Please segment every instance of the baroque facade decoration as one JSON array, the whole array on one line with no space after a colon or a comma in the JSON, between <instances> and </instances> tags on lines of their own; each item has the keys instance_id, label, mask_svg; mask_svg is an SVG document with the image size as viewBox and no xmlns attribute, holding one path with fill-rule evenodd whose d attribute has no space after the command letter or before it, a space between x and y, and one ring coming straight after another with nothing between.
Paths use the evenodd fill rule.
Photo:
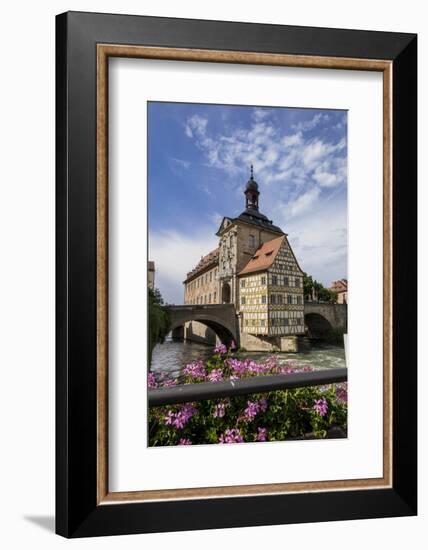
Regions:
<instances>
[{"instance_id":1,"label":"baroque facade decoration","mask_svg":"<svg viewBox=\"0 0 428 550\"><path fill-rule=\"evenodd\" d=\"M247 334L259 337L273 337L304 334L303 274L284 232L263 214L259 210L259 200L260 192L251 167L251 174L245 189L245 210L236 218L224 217L218 230L219 246L200 260L193 270L188 273L184 283L185 289L184 304L210 304L233 303L240 319L241 334Z\"/></svg>"}]
</instances>

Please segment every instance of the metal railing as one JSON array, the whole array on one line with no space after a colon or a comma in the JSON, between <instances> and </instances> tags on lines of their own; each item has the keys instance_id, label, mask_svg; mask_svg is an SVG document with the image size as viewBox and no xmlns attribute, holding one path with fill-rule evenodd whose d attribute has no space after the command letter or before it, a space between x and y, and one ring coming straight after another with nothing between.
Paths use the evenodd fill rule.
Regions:
<instances>
[{"instance_id":1,"label":"metal railing","mask_svg":"<svg viewBox=\"0 0 428 550\"><path fill-rule=\"evenodd\" d=\"M281 390L340 383L347 381L347 368L334 369L306 372L265 376L258 376L234 381L210 382L187 384L148 390L148 406L152 407L228 397Z\"/></svg>"}]
</instances>

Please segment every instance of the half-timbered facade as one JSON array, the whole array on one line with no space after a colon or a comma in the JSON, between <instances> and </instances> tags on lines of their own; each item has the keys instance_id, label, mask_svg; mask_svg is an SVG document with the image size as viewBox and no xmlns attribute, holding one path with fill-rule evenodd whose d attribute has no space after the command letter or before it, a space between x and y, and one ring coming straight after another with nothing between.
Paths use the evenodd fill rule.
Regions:
<instances>
[{"instance_id":1,"label":"half-timbered facade","mask_svg":"<svg viewBox=\"0 0 428 550\"><path fill-rule=\"evenodd\" d=\"M242 318L241 325L241 332L255 335L276 336L298 335L304 333L303 274L288 242L286 234L261 245L244 268L239 274L240 285L240 300L239 309Z\"/></svg>"}]
</instances>

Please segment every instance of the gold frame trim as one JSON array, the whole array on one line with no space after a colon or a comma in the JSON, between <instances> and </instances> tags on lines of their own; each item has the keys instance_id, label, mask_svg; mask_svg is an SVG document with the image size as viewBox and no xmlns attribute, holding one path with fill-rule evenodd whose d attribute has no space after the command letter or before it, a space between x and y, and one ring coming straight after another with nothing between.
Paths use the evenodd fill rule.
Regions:
<instances>
[{"instance_id":1,"label":"gold frame trim","mask_svg":"<svg viewBox=\"0 0 428 550\"><path fill-rule=\"evenodd\" d=\"M156 47L98 44L97 49L97 363L97 505L105 505L115 503L206 498L214 498L304 492L385 488L392 487L392 262L392 61L294 55ZM202 62L211 62L355 70L383 72L383 284L383 477L370 479L341 480L310 482L263 484L235 486L120 492L109 492L108 487L108 61L109 57L124 57Z\"/></svg>"}]
</instances>

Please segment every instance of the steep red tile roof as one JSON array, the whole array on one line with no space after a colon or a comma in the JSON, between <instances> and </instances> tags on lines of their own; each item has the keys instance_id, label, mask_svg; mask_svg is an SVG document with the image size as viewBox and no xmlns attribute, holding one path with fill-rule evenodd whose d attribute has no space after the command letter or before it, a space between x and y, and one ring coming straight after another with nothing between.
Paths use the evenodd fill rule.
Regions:
<instances>
[{"instance_id":1,"label":"steep red tile roof","mask_svg":"<svg viewBox=\"0 0 428 550\"><path fill-rule=\"evenodd\" d=\"M285 238L285 234L283 236L273 239L261 245L256 251L245 267L240 271L239 275L265 270L271 267Z\"/></svg>"}]
</instances>

